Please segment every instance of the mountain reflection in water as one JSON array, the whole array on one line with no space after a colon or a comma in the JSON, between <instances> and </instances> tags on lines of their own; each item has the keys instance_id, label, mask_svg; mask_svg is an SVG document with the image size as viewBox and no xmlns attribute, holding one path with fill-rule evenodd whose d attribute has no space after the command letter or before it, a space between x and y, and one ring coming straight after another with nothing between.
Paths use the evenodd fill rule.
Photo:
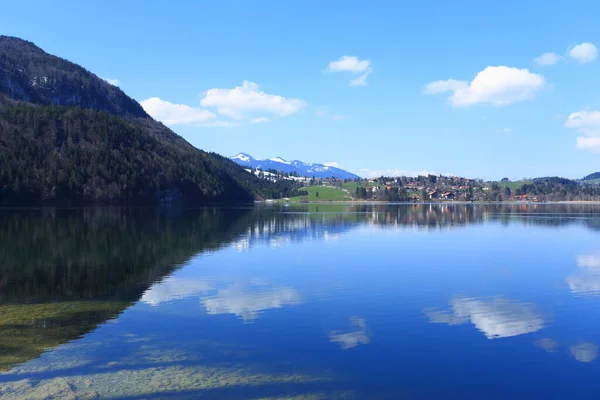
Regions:
<instances>
[{"instance_id":1,"label":"mountain reflection in water","mask_svg":"<svg viewBox=\"0 0 600 400\"><path fill-rule=\"evenodd\" d=\"M560 375L577 371L585 383L570 394L581 399L598 387L588 377L597 372L597 347L590 315L600 286L600 246L594 241L600 229L599 206L567 204L443 204L367 205L311 204L285 207L205 208L194 210L139 210L112 208L0 210L0 371L1 398L180 398L367 398L516 398L513 393L528 393L565 394ZM508 357L529 357L540 371L524 368L520 372L529 385L511 376ZM496 390L497 396L464 389L473 377ZM551 381L544 390L531 384L539 374L546 374Z\"/></svg>"}]
</instances>

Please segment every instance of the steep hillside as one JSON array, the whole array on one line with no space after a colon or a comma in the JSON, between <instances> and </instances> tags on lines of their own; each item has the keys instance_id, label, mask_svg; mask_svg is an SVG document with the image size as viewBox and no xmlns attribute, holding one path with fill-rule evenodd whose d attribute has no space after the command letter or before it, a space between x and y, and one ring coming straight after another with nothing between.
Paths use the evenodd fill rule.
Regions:
<instances>
[{"instance_id":1,"label":"steep hillside","mask_svg":"<svg viewBox=\"0 0 600 400\"><path fill-rule=\"evenodd\" d=\"M30 42L16 38L4 36L0 36L0 91L14 99L44 105L78 106L82 108L90 108L118 115L128 115L144 118L148 116L139 103L125 95L119 88L110 84L76 64L58 57L48 54Z\"/></svg>"},{"instance_id":2,"label":"steep hillside","mask_svg":"<svg viewBox=\"0 0 600 400\"><path fill-rule=\"evenodd\" d=\"M0 36L0 205L52 204L133 203L152 204L158 201L182 201L188 204L198 204L215 202L249 202L256 198L281 197L291 190L290 183L273 183L262 180L247 173L233 162L217 155L198 150L161 123L155 121L146 114L140 105L117 88L77 65L46 53L31 43L16 38Z\"/></svg>"}]
</instances>

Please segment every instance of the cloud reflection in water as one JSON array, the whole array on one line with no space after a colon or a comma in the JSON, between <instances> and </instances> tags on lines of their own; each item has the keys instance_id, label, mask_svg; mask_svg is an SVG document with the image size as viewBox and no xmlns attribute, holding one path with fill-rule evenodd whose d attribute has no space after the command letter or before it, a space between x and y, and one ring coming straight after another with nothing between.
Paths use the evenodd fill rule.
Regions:
<instances>
[{"instance_id":1,"label":"cloud reflection in water","mask_svg":"<svg viewBox=\"0 0 600 400\"><path fill-rule=\"evenodd\" d=\"M573 357L578 361L586 363L591 362L597 358L598 352L598 347L594 343L586 342L587 343L582 343L575 345L570 346L569 350Z\"/></svg>"},{"instance_id":2,"label":"cloud reflection in water","mask_svg":"<svg viewBox=\"0 0 600 400\"><path fill-rule=\"evenodd\" d=\"M361 317L357 317L355 316L350 319L352 325L359 329L354 331L346 333L338 333L337 331L331 332L329 337L331 342L339 344L342 349L347 349L355 347L361 344L366 344L370 343L370 339L368 333L365 319Z\"/></svg>"},{"instance_id":3,"label":"cloud reflection in water","mask_svg":"<svg viewBox=\"0 0 600 400\"><path fill-rule=\"evenodd\" d=\"M451 311L428 310L424 311L431 323L444 323L450 325L457 325L470 322L474 325L489 339L505 338L535 332L543 328L545 324L543 316L537 311L533 305L500 298L487 301L470 298L455 298L450 302Z\"/></svg>"},{"instance_id":4,"label":"cloud reflection in water","mask_svg":"<svg viewBox=\"0 0 600 400\"><path fill-rule=\"evenodd\" d=\"M204 306L209 314L233 314L241 318L245 321L250 321L258 318L259 314L264 311L269 309L280 308L287 305L294 305L300 303L300 296L294 288L288 287L271 287L263 285L253 285L249 287L245 287L239 284L235 284L227 288L217 290L216 294L202 299L201 302Z\"/></svg>"},{"instance_id":5,"label":"cloud reflection in water","mask_svg":"<svg viewBox=\"0 0 600 400\"><path fill-rule=\"evenodd\" d=\"M145 303L153 306L157 306L162 303L174 300L186 298L208 292L214 289L214 286L206 280L187 278L168 277L163 280L151 286L143 295L140 300Z\"/></svg>"},{"instance_id":6,"label":"cloud reflection in water","mask_svg":"<svg viewBox=\"0 0 600 400\"><path fill-rule=\"evenodd\" d=\"M583 256L577 256L576 261L579 270L575 273L570 275L566 278L566 282L573 293L589 295L600 295L600 256L590 255L585 255Z\"/></svg>"}]
</instances>

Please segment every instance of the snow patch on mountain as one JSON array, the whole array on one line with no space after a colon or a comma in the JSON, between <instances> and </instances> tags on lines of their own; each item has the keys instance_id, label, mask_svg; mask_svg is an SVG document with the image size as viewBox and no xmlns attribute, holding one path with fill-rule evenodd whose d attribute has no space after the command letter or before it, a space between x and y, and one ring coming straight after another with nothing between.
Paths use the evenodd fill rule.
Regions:
<instances>
[{"instance_id":1,"label":"snow patch on mountain","mask_svg":"<svg viewBox=\"0 0 600 400\"><path fill-rule=\"evenodd\" d=\"M230 158L233 160L238 160L246 162L248 162L250 161L250 157L242 153L241 153L234 156Z\"/></svg>"},{"instance_id":2,"label":"snow patch on mountain","mask_svg":"<svg viewBox=\"0 0 600 400\"><path fill-rule=\"evenodd\" d=\"M271 161L281 163L288 165L289 165L292 163L285 160L280 157L274 157L276 158L268 159Z\"/></svg>"},{"instance_id":3,"label":"snow patch on mountain","mask_svg":"<svg viewBox=\"0 0 600 400\"><path fill-rule=\"evenodd\" d=\"M288 161L280 157L262 160L257 160L245 153L240 153L230 158L230 159L243 167L248 168L259 169L265 171L271 169L290 174L297 175L303 177L312 177L324 179L326 178L347 179L357 179L359 176L334 166L315 163L306 163L300 160Z\"/></svg>"}]
</instances>

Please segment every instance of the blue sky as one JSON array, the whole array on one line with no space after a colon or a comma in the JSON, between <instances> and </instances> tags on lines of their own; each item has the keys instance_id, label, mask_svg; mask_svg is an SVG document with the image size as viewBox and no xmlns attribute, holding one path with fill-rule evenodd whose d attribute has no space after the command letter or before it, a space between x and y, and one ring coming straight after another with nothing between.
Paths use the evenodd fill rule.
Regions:
<instances>
[{"instance_id":1,"label":"blue sky","mask_svg":"<svg viewBox=\"0 0 600 400\"><path fill-rule=\"evenodd\" d=\"M600 84L596 45L600 45L600 2L539 1L490 2L458 1L383 2L319 1L230 1L208 2L111 1L101 2L61 1L48 2L24 1L4 3L0 15L0 33L30 40L49 52L74 61L102 77L116 80L125 92L143 104L148 111L199 148L230 156L244 151L258 158L280 157L311 162L332 162L360 175L432 172L491 179L556 175L577 178L600 169Z\"/></svg>"}]
</instances>

